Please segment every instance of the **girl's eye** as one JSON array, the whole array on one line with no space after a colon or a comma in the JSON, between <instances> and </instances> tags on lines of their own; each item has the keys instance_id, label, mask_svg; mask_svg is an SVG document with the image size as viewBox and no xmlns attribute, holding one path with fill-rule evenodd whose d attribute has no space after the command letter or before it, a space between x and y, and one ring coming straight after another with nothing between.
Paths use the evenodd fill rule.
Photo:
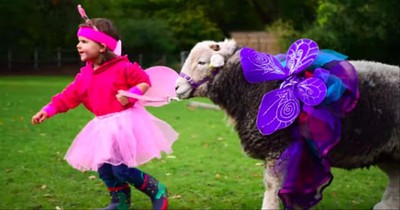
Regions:
<instances>
[{"instance_id":1,"label":"girl's eye","mask_svg":"<svg viewBox=\"0 0 400 210\"><path fill-rule=\"evenodd\" d=\"M207 63L203 61L199 61L198 64L201 65L205 65Z\"/></svg>"}]
</instances>

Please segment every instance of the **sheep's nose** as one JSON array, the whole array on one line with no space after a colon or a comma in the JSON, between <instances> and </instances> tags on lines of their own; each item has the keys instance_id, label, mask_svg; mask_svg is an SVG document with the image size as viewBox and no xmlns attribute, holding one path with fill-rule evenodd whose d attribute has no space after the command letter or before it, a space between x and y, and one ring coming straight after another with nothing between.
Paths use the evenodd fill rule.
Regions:
<instances>
[{"instance_id":1,"label":"sheep's nose","mask_svg":"<svg viewBox=\"0 0 400 210\"><path fill-rule=\"evenodd\" d=\"M176 86L175 87L175 91L177 91L179 87L178 85Z\"/></svg>"}]
</instances>

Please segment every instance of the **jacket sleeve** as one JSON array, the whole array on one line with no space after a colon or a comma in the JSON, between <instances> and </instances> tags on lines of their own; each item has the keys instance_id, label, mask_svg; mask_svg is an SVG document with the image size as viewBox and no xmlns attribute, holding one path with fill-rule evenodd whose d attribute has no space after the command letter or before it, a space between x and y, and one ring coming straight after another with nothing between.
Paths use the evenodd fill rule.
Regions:
<instances>
[{"instance_id":1,"label":"jacket sleeve","mask_svg":"<svg viewBox=\"0 0 400 210\"><path fill-rule=\"evenodd\" d=\"M46 111L48 115L48 117L52 117L56 114L65 112L78 106L81 102L81 101L78 94L78 84L80 80L81 74L79 73L76 77L74 81L69 84L63 91L53 96L51 102L42 108L42 110Z\"/></svg>"},{"instance_id":2,"label":"jacket sleeve","mask_svg":"<svg viewBox=\"0 0 400 210\"><path fill-rule=\"evenodd\" d=\"M140 65L135 62L136 63L129 63L129 64L126 70L126 76L128 84L132 87L137 85L138 84L142 83L146 83L151 86L150 78L149 77L146 73L141 67Z\"/></svg>"}]
</instances>

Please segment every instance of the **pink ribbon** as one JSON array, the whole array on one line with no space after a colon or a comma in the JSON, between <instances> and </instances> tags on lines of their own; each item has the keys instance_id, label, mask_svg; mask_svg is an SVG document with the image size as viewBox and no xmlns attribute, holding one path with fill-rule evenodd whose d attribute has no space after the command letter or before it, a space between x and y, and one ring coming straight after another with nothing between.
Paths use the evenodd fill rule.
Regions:
<instances>
[{"instance_id":1,"label":"pink ribbon","mask_svg":"<svg viewBox=\"0 0 400 210\"><path fill-rule=\"evenodd\" d=\"M96 31L96 30L90 27L80 27L77 33L77 36L81 36L97 42L105 44L107 48L108 48L113 51L116 49L118 41L113 38L110 36L100 31Z\"/></svg>"}]
</instances>

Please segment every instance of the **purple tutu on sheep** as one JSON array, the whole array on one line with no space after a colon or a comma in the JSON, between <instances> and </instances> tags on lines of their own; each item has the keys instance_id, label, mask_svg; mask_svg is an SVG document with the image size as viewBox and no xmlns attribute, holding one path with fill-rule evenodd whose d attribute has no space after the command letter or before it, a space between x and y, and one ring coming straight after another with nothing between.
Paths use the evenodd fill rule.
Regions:
<instances>
[{"instance_id":1,"label":"purple tutu on sheep","mask_svg":"<svg viewBox=\"0 0 400 210\"><path fill-rule=\"evenodd\" d=\"M290 46L286 55L282 54L275 56L265 53L258 52L250 48L243 48L240 54L243 71L246 80L251 83L256 83L274 80L281 80L282 82L279 88L265 93L261 102L257 118L257 127L263 135L270 135L276 131L291 126L294 141L281 155L274 168L275 172L285 174L281 189L278 194L286 209L304 208L309 209L322 199L322 192L331 182L333 178L327 158L328 152L339 142L342 130L341 125L341 119L355 107L359 96L357 80L357 74L353 66L345 60L346 56L330 50L319 50L317 43L309 39L299 39Z\"/></svg>"}]
</instances>

